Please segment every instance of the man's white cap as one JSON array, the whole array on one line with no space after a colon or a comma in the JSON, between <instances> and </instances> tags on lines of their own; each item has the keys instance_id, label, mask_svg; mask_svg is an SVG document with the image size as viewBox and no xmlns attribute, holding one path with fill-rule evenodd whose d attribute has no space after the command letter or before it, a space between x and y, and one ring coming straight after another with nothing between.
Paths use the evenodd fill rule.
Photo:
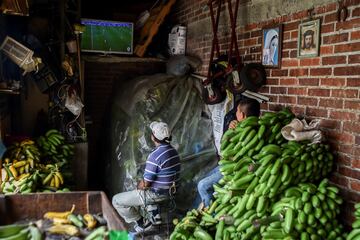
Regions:
<instances>
[{"instance_id":1,"label":"man's white cap","mask_svg":"<svg viewBox=\"0 0 360 240\"><path fill-rule=\"evenodd\" d=\"M162 141L166 138L169 138L171 134L169 128L167 124L163 122L159 122L155 121L150 124L150 128L152 131L152 133L155 137L157 139L161 141Z\"/></svg>"}]
</instances>

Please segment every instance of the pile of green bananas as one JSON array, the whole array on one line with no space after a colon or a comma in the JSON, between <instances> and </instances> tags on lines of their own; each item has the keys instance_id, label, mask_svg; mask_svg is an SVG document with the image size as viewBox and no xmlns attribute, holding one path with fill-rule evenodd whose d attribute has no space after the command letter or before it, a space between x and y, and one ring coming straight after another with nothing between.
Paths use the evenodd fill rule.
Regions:
<instances>
[{"instance_id":1,"label":"pile of green bananas","mask_svg":"<svg viewBox=\"0 0 360 240\"><path fill-rule=\"evenodd\" d=\"M12 225L8 225L0 226L0 240L41 240L42 238L40 230L36 227L32 225L18 224L10 224Z\"/></svg>"},{"instance_id":2,"label":"pile of green bananas","mask_svg":"<svg viewBox=\"0 0 360 240\"><path fill-rule=\"evenodd\" d=\"M219 163L223 177L214 187L214 200L210 207L201 212L201 217L191 218L191 224L184 224L183 220L172 236L179 235L172 239L181 239L181 236L194 237L196 230L208 231L213 236L219 227L224 230L230 239L249 239L246 234L252 222L251 217L262 218L270 215L272 207L280 198L286 190L300 183L312 182L322 179L330 172L333 165L333 155L329 150L329 146L324 144L317 144L309 145L309 142L300 142L286 141L282 136L281 131L282 127L291 122L294 116L289 110L285 109L277 113L266 113L261 117L248 117L234 129L230 129L224 133L221 143L221 159ZM232 224L225 228L221 222L223 216L231 219Z\"/></svg>"},{"instance_id":3,"label":"pile of green bananas","mask_svg":"<svg viewBox=\"0 0 360 240\"><path fill-rule=\"evenodd\" d=\"M356 203L358 204L355 204L355 214L356 220L353 222L352 227L353 228L352 230L347 237L346 240L356 240L360 239L360 203Z\"/></svg>"},{"instance_id":4,"label":"pile of green bananas","mask_svg":"<svg viewBox=\"0 0 360 240\"><path fill-rule=\"evenodd\" d=\"M40 136L37 140L37 143L41 151L43 159L44 157L46 162L68 162L73 158L74 152L74 145L65 143L65 139L58 130L54 129L50 129L52 130L47 131L44 136Z\"/></svg>"},{"instance_id":5,"label":"pile of green bananas","mask_svg":"<svg viewBox=\"0 0 360 240\"><path fill-rule=\"evenodd\" d=\"M267 217L253 221L247 231L256 234L256 231L261 234L262 239L274 238L279 239L324 239L328 240L339 239L345 239L347 234L343 231L343 226L338 222L337 217L340 212L340 206L343 201L338 195L339 188L329 185L328 180L324 179L318 186L310 183L302 183L286 190L282 198L272 206L272 210L271 217ZM253 234L249 239L256 239ZM259 233L257 239L261 239Z\"/></svg>"}]
</instances>

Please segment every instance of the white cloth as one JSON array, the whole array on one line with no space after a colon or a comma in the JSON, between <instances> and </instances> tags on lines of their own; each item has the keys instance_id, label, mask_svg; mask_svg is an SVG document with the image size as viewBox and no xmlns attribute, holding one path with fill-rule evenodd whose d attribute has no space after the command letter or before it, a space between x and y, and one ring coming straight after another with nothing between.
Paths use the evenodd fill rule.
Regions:
<instances>
[{"instance_id":1,"label":"white cloth","mask_svg":"<svg viewBox=\"0 0 360 240\"><path fill-rule=\"evenodd\" d=\"M323 135L321 131L319 130L318 129L320 124L320 120L313 120L308 124L305 119L301 120L294 118L290 123L282 128L281 132L283 137L288 140L298 141L307 140L311 140L312 143L319 143L323 139Z\"/></svg>"}]
</instances>

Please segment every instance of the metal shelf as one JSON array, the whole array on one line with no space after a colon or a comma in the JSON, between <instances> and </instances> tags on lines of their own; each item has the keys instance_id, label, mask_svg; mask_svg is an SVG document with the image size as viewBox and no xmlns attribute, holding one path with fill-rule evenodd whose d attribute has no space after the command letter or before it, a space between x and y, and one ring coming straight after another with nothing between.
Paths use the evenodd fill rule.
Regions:
<instances>
[{"instance_id":1,"label":"metal shelf","mask_svg":"<svg viewBox=\"0 0 360 240\"><path fill-rule=\"evenodd\" d=\"M10 89L0 89L0 94L4 94L15 95L19 95L20 93L21 92L16 90Z\"/></svg>"}]
</instances>

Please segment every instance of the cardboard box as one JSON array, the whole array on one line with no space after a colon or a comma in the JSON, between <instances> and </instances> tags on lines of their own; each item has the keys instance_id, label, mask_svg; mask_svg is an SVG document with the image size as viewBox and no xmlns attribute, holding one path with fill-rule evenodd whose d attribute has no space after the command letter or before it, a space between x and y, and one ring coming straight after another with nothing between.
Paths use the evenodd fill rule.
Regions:
<instances>
[{"instance_id":1,"label":"cardboard box","mask_svg":"<svg viewBox=\"0 0 360 240\"><path fill-rule=\"evenodd\" d=\"M170 55L185 55L186 47L186 27L177 25L178 26L173 27L169 35L168 43L169 47Z\"/></svg>"}]
</instances>

